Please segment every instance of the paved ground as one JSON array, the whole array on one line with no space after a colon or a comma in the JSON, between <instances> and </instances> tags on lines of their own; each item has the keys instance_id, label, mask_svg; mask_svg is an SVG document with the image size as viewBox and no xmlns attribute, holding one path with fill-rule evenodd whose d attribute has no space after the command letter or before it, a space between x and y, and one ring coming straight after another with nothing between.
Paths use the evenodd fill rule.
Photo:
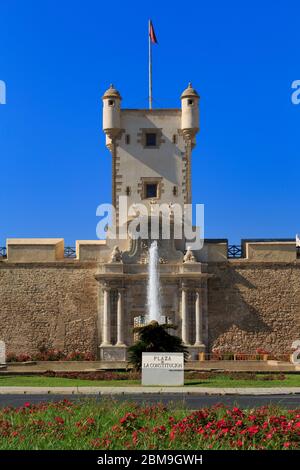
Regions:
<instances>
[{"instance_id":1,"label":"paved ground","mask_svg":"<svg viewBox=\"0 0 300 470\"><path fill-rule=\"evenodd\" d=\"M208 396L190 395L184 394L180 395L171 393L162 395L153 393L145 395L130 394L126 395L108 395L104 396L98 395L57 395L53 394L49 395L36 394L32 395L19 395L21 394L0 395L0 407L9 405L16 406L20 406L27 402L34 403L56 401L61 400L65 398L74 401L81 400L87 397L92 397L99 401L104 400L113 399L118 401L122 401L126 400L141 403L146 401L148 404L161 402L166 404L172 402L191 409L196 409L200 407L212 405L218 403L223 403L230 406L235 405L245 408L272 404L282 406L289 409L300 408L300 395L278 395L256 396L246 395Z\"/></svg>"},{"instance_id":2,"label":"paved ground","mask_svg":"<svg viewBox=\"0 0 300 470\"><path fill-rule=\"evenodd\" d=\"M158 386L120 386L115 387L105 386L77 386L62 387L14 386L0 386L0 394L28 394L32 395L37 394L59 394L70 395L74 394L83 395L135 395L161 394L190 395L234 395L281 395L298 394L300 398L300 387L253 387L227 388L215 387L193 386L170 387Z\"/></svg>"}]
</instances>

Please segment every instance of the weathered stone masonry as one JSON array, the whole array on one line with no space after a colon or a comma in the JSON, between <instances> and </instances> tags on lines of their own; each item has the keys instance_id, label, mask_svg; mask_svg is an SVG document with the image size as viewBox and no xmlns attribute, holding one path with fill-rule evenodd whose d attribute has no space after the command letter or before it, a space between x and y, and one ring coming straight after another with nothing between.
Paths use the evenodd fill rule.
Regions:
<instances>
[{"instance_id":1,"label":"weathered stone masonry","mask_svg":"<svg viewBox=\"0 0 300 470\"><path fill-rule=\"evenodd\" d=\"M102 340L101 335L103 292L95 277L99 266L98 262L72 260L58 262L40 263L11 263L7 261L0 261L0 336L6 343L8 352L23 353L35 353L42 346L59 349L69 352L76 350L92 352L99 357L99 346ZM253 352L259 348L282 353L290 350L292 341L299 337L300 327L300 262L296 260L292 263L263 261L255 262L246 259L208 263L208 272L213 275L208 281L208 341L205 348L209 353L213 348L228 351ZM124 337L127 344L132 341L132 312L128 312L126 307L127 295L125 295L124 324ZM180 293L178 293L178 301L175 305L177 309L175 313L180 325Z\"/></svg>"},{"instance_id":2,"label":"weathered stone masonry","mask_svg":"<svg viewBox=\"0 0 300 470\"><path fill-rule=\"evenodd\" d=\"M276 262L255 262L234 260L224 263L211 263L208 270L216 276L210 279L208 289L209 351L214 348L226 351L236 351L252 353L259 348L272 352L289 352L293 341L300 336L300 264L298 260L292 263Z\"/></svg>"},{"instance_id":3,"label":"weathered stone masonry","mask_svg":"<svg viewBox=\"0 0 300 470\"><path fill-rule=\"evenodd\" d=\"M77 263L71 262L49 263L33 263L21 264L0 262L0 337L4 339L8 352L23 353L30 353L37 352L40 347L55 348L71 352L75 350L96 352L98 342L97 337L98 287L95 278L95 263Z\"/></svg>"}]
</instances>

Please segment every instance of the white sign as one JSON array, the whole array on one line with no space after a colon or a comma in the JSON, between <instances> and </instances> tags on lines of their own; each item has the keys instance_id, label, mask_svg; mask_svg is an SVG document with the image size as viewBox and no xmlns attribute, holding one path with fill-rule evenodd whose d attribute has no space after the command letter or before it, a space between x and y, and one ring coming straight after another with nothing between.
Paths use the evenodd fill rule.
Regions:
<instances>
[{"instance_id":1,"label":"white sign","mask_svg":"<svg viewBox=\"0 0 300 470\"><path fill-rule=\"evenodd\" d=\"M142 385L160 385L162 386L175 385L179 386L184 385L184 357L183 353L142 353Z\"/></svg>"},{"instance_id":2,"label":"white sign","mask_svg":"<svg viewBox=\"0 0 300 470\"><path fill-rule=\"evenodd\" d=\"M0 364L5 364L6 362L6 349L4 341L0 341Z\"/></svg>"}]
</instances>

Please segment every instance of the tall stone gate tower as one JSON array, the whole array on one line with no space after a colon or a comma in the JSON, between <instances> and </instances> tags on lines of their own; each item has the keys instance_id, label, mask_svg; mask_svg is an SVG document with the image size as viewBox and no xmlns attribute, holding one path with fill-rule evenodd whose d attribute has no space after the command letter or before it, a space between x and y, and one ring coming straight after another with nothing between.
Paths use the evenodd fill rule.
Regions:
<instances>
[{"instance_id":1,"label":"tall stone gate tower","mask_svg":"<svg viewBox=\"0 0 300 470\"><path fill-rule=\"evenodd\" d=\"M191 202L191 162L192 150L196 142L196 135L199 130L199 95L190 83L181 94L181 109L121 109L121 95L112 85L103 95L103 129L106 135L106 144L112 155L112 199L116 212L116 223L124 222L124 217L119 204L119 196L127 197L128 206L134 206L143 203L149 214L154 204L164 204L170 207L176 204L183 209L184 205ZM134 325L142 323L146 313L148 251L151 241L151 236L145 240L130 240L129 244L119 239L116 250L117 257L113 254L111 260L98 276L103 285L103 340L100 347L102 360L124 360L126 356L126 346L133 341L132 329ZM198 263L195 255L191 252L184 258L185 239L174 240L172 232L169 240L159 239L160 275L162 286L162 313L171 321L178 325L184 341L189 347L192 355L205 349L204 340L207 329L205 320L206 304L206 266L202 263ZM125 213L125 223L129 219ZM124 252L121 257L119 251Z\"/></svg>"}]
</instances>

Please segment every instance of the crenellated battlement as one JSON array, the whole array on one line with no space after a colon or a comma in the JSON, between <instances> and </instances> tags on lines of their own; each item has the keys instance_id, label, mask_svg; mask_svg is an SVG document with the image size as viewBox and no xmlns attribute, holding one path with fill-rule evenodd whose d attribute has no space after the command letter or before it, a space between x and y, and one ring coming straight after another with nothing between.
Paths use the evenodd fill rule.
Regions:
<instances>
[{"instance_id":1,"label":"crenellated battlement","mask_svg":"<svg viewBox=\"0 0 300 470\"><path fill-rule=\"evenodd\" d=\"M0 261L5 261L15 263L24 263L53 262L69 260L84 262L93 261L104 263L109 261L112 249L112 245L105 240L76 240L76 247L65 246L64 238L32 238L24 239L11 238L7 240L6 247L0 248ZM224 262L229 260L233 262L237 260L245 262L247 261L262 262L293 262L300 258L299 250L296 246L295 240L291 239L245 239L241 241L241 245L230 245L227 239L206 239L203 248L195 253L198 262ZM178 249L184 253L184 247L178 246Z\"/></svg>"}]
</instances>

